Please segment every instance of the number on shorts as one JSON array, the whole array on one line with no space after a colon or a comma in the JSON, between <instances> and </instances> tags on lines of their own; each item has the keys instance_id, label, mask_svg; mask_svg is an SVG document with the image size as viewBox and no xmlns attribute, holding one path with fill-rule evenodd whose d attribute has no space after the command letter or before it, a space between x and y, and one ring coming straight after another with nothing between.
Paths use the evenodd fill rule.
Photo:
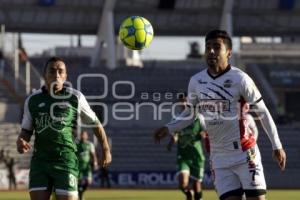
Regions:
<instances>
[{"instance_id":1,"label":"number on shorts","mask_svg":"<svg viewBox=\"0 0 300 200\"><path fill-rule=\"evenodd\" d=\"M72 188L73 187L77 186L77 181L76 177L72 174L69 174L69 184Z\"/></svg>"},{"instance_id":2,"label":"number on shorts","mask_svg":"<svg viewBox=\"0 0 300 200\"><path fill-rule=\"evenodd\" d=\"M253 170L249 170L250 173L252 173L252 180L255 181L256 170L254 168Z\"/></svg>"}]
</instances>

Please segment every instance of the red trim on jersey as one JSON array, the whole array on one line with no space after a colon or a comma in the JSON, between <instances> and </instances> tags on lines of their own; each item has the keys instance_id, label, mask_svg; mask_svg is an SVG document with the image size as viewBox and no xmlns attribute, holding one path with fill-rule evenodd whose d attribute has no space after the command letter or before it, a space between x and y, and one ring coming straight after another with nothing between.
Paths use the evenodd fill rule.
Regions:
<instances>
[{"instance_id":1,"label":"red trim on jersey","mask_svg":"<svg viewBox=\"0 0 300 200\"><path fill-rule=\"evenodd\" d=\"M210 153L210 143L208 134L205 130L205 133L203 137L204 139L204 146L207 153Z\"/></svg>"},{"instance_id":2,"label":"red trim on jersey","mask_svg":"<svg viewBox=\"0 0 300 200\"><path fill-rule=\"evenodd\" d=\"M255 146L256 142L256 141L253 134L249 133L249 129L250 130L247 126L248 125L245 117L245 113L244 113L243 109L246 103L246 102L243 97L241 97L240 102L240 116L239 120L240 136L240 140L241 146L243 151L245 151L249 149L254 146Z\"/></svg>"}]
</instances>

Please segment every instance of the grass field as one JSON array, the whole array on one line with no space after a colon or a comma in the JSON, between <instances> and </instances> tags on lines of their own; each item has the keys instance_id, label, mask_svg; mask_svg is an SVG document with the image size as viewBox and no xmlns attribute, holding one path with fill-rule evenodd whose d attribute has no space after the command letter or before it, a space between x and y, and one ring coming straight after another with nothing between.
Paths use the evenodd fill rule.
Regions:
<instances>
[{"instance_id":1,"label":"grass field","mask_svg":"<svg viewBox=\"0 0 300 200\"><path fill-rule=\"evenodd\" d=\"M120 190L112 189L110 190L90 190L86 192L85 200L102 200L100 199L107 200L185 200L184 196L177 190ZM267 200L300 200L300 190L268 190ZM0 191L0 200L28 200L30 195L25 191ZM216 193L212 190L204 190L204 200L218 200Z\"/></svg>"}]
</instances>

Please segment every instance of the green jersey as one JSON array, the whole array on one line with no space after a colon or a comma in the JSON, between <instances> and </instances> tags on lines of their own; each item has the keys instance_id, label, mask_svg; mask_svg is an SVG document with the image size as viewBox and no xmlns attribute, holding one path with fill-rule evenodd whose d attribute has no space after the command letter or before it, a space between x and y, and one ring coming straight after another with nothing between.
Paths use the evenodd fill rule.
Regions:
<instances>
[{"instance_id":1,"label":"green jersey","mask_svg":"<svg viewBox=\"0 0 300 200\"><path fill-rule=\"evenodd\" d=\"M92 159L91 155L95 153L95 149L94 144L88 141L79 141L77 144L77 153L79 164L79 169L80 171L85 170L91 170L91 163Z\"/></svg>"},{"instance_id":2,"label":"green jersey","mask_svg":"<svg viewBox=\"0 0 300 200\"><path fill-rule=\"evenodd\" d=\"M178 158L183 159L191 159L192 156L200 156L204 161L204 156L202 148L200 132L204 129L203 128L198 117L191 125L175 133L178 138L177 150L177 154Z\"/></svg>"},{"instance_id":3,"label":"green jersey","mask_svg":"<svg viewBox=\"0 0 300 200\"><path fill-rule=\"evenodd\" d=\"M201 137L200 132L205 129L204 128L199 119L200 118L196 118L196 119L192 124L178 132L175 133L178 138L177 149L177 160L178 168L179 172L188 171L190 175L190 177L192 177L197 180L201 181L203 179L204 173L204 164L205 158L202 147L201 141Z\"/></svg>"},{"instance_id":4,"label":"green jersey","mask_svg":"<svg viewBox=\"0 0 300 200\"><path fill-rule=\"evenodd\" d=\"M31 131L34 130L35 138L33 155L32 160L49 161L53 161L59 164L62 163L66 164L71 161L77 160L76 153L76 145L74 141L73 133L79 123L90 124L94 124L98 122L98 120L95 114L91 109L88 103L82 93L74 89L65 86L59 93L50 95L44 87L35 92L26 99L24 107L24 114L22 124L22 129Z\"/></svg>"}]
</instances>

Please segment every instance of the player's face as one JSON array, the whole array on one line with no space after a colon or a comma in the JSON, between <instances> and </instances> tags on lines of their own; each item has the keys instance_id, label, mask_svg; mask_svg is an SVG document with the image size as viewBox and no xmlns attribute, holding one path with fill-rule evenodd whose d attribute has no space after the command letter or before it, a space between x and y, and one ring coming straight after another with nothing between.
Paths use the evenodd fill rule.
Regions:
<instances>
[{"instance_id":1,"label":"player's face","mask_svg":"<svg viewBox=\"0 0 300 200\"><path fill-rule=\"evenodd\" d=\"M218 38L214 39L211 39L206 42L205 53L205 55L206 61L209 67L214 68L219 67L223 68L227 67L229 58L230 58L231 54L231 50L226 48L226 44L225 46L224 41L222 38Z\"/></svg>"},{"instance_id":2,"label":"player's face","mask_svg":"<svg viewBox=\"0 0 300 200\"><path fill-rule=\"evenodd\" d=\"M55 92L60 91L63 87L64 82L65 82L67 77L66 68L65 64L61 61L56 61L58 62L52 62L48 64L44 75L45 80L48 91L50 89Z\"/></svg>"},{"instance_id":3,"label":"player's face","mask_svg":"<svg viewBox=\"0 0 300 200\"><path fill-rule=\"evenodd\" d=\"M85 131L81 133L81 140L85 141L88 140L88 135L86 131Z\"/></svg>"},{"instance_id":4,"label":"player's face","mask_svg":"<svg viewBox=\"0 0 300 200\"><path fill-rule=\"evenodd\" d=\"M181 99L180 99L179 103L180 101L181 105L180 109L183 110L186 108L187 104L187 99L185 97Z\"/></svg>"}]
</instances>

